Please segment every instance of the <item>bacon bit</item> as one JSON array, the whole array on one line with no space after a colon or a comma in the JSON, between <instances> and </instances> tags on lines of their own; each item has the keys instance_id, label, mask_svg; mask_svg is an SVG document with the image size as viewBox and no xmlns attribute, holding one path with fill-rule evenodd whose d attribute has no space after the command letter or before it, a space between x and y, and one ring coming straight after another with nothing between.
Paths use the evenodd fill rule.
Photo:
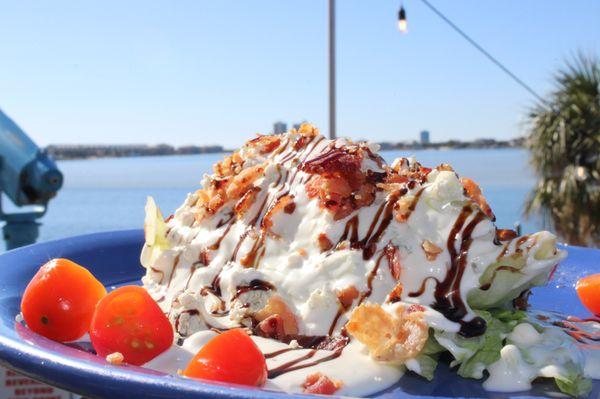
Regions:
<instances>
[{"instance_id":1,"label":"bacon bit","mask_svg":"<svg viewBox=\"0 0 600 399\"><path fill-rule=\"evenodd\" d=\"M273 135L258 135L258 137L247 142L245 145L251 148L257 148L261 154L265 154L273 152L280 145L281 141L280 137Z\"/></svg>"},{"instance_id":2,"label":"bacon bit","mask_svg":"<svg viewBox=\"0 0 600 399\"><path fill-rule=\"evenodd\" d=\"M306 190L309 198L318 198L321 206L333 214L334 220L340 220L350 215L353 211L372 204L375 198L376 188L374 184L366 183L359 185L355 188L350 184L349 180L339 177L332 177L316 176L309 181L306 185Z\"/></svg>"},{"instance_id":3,"label":"bacon bit","mask_svg":"<svg viewBox=\"0 0 600 399\"><path fill-rule=\"evenodd\" d=\"M330 250L333 248L333 244L329 239L325 233L320 233L318 237L318 244L321 251L321 252L325 252Z\"/></svg>"},{"instance_id":4,"label":"bacon bit","mask_svg":"<svg viewBox=\"0 0 600 399\"><path fill-rule=\"evenodd\" d=\"M122 353L118 352L114 352L106 356L106 360L109 364L116 365L121 365L124 361L124 356Z\"/></svg>"},{"instance_id":5,"label":"bacon bit","mask_svg":"<svg viewBox=\"0 0 600 399\"><path fill-rule=\"evenodd\" d=\"M200 252L199 256L199 260L200 264L205 265L203 266L208 266L210 263L211 262L210 255L209 251L206 249L202 249Z\"/></svg>"},{"instance_id":6,"label":"bacon bit","mask_svg":"<svg viewBox=\"0 0 600 399\"><path fill-rule=\"evenodd\" d=\"M360 172L362 157L358 151L351 152L351 148L344 148L332 147L326 152L306 161L300 165L300 169L306 173L323 175L327 174L331 175L336 174L344 176L352 176L358 171Z\"/></svg>"},{"instance_id":7,"label":"bacon bit","mask_svg":"<svg viewBox=\"0 0 600 399\"><path fill-rule=\"evenodd\" d=\"M437 257L439 254L443 252L443 250L432 242L428 240L424 240L422 244L422 249L424 250L426 257L428 261L433 261L438 258Z\"/></svg>"},{"instance_id":8,"label":"bacon bit","mask_svg":"<svg viewBox=\"0 0 600 399\"><path fill-rule=\"evenodd\" d=\"M220 177L232 176L240 172L244 161L240 154L236 151L222 161L219 162L214 165L213 169L216 175Z\"/></svg>"},{"instance_id":9,"label":"bacon bit","mask_svg":"<svg viewBox=\"0 0 600 399\"><path fill-rule=\"evenodd\" d=\"M493 221L495 221L495 217L480 188L472 179L466 178L461 178L460 181L464 187L465 193L470 199L476 203L486 216L487 216Z\"/></svg>"},{"instance_id":10,"label":"bacon bit","mask_svg":"<svg viewBox=\"0 0 600 399\"><path fill-rule=\"evenodd\" d=\"M397 246L387 245L385 248L385 253L388 263L389 268L393 278L397 281L399 280L401 272L400 252Z\"/></svg>"},{"instance_id":11,"label":"bacon bit","mask_svg":"<svg viewBox=\"0 0 600 399\"><path fill-rule=\"evenodd\" d=\"M509 229L496 229L496 239L499 241L509 241L515 239L518 235L516 231Z\"/></svg>"},{"instance_id":12,"label":"bacon bit","mask_svg":"<svg viewBox=\"0 0 600 399\"><path fill-rule=\"evenodd\" d=\"M209 201L207 205L207 209L211 215L217 212L217 210L221 208L224 204L226 202L226 198L223 194L219 193L215 193Z\"/></svg>"},{"instance_id":13,"label":"bacon bit","mask_svg":"<svg viewBox=\"0 0 600 399\"><path fill-rule=\"evenodd\" d=\"M243 218L246 213L255 201L258 193L261 191L260 187L251 187L241 198L234 206L234 210L238 219Z\"/></svg>"},{"instance_id":14,"label":"bacon bit","mask_svg":"<svg viewBox=\"0 0 600 399\"><path fill-rule=\"evenodd\" d=\"M305 258L309 255L308 254L307 252L304 248L300 248L295 251L301 256Z\"/></svg>"},{"instance_id":15,"label":"bacon bit","mask_svg":"<svg viewBox=\"0 0 600 399\"><path fill-rule=\"evenodd\" d=\"M389 303L393 303L400 302L401 300L401 295L403 291L403 287L402 283L398 283L393 289L388 296L386 301Z\"/></svg>"},{"instance_id":16,"label":"bacon bit","mask_svg":"<svg viewBox=\"0 0 600 399\"><path fill-rule=\"evenodd\" d=\"M299 129L298 128L298 133L304 136L310 137L314 137L318 135L319 135L319 131L314 125L307 123L302 123Z\"/></svg>"},{"instance_id":17,"label":"bacon bit","mask_svg":"<svg viewBox=\"0 0 600 399\"><path fill-rule=\"evenodd\" d=\"M293 144L293 149L298 152L306 147L311 140L313 138L306 135L302 135L304 136L299 137L297 141Z\"/></svg>"},{"instance_id":18,"label":"bacon bit","mask_svg":"<svg viewBox=\"0 0 600 399\"><path fill-rule=\"evenodd\" d=\"M255 166L245 169L240 173L233 178L231 184L227 187L226 194L228 198L235 199L240 198L251 186L257 179L263 176L264 172L264 165L255 165Z\"/></svg>"},{"instance_id":19,"label":"bacon bit","mask_svg":"<svg viewBox=\"0 0 600 399\"><path fill-rule=\"evenodd\" d=\"M311 198L318 198L321 206L333 214L335 220L342 219L361 207L370 205L375 200L376 184L383 179L383 173L365 172L361 171L361 164L365 154L369 150L356 145L339 148L332 146L325 152L299 165L300 170L313 176L306 185L307 194Z\"/></svg>"},{"instance_id":20,"label":"bacon bit","mask_svg":"<svg viewBox=\"0 0 600 399\"><path fill-rule=\"evenodd\" d=\"M405 182L409 183L412 181L423 184L427 179L427 175L431 172L431 168L424 167L417 162L411 163L405 158L401 158L396 160L392 163L392 167L387 170L387 175L383 183L398 183Z\"/></svg>"},{"instance_id":21,"label":"bacon bit","mask_svg":"<svg viewBox=\"0 0 600 399\"><path fill-rule=\"evenodd\" d=\"M295 316L284 301L279 295L272 295L266 305L262 309L255 313L254 317L257 321L261 322L274 315L279 316L283 325L283 330L285 335L296 335L298 332L298 324Z\"/></svg>"},{"instance_id":22,"label":"bacon bit","mask_svg":"<svg viewBox=\"0 0 600 399\"><path fill-rule=\"evenodd\" d=\"M337 292L337 298L341 305L345 310L349 309L352 305L355 299L359 297L359 292L355 286L351 285Z\"/></svg>"},{"instance_id":23,"label":"bacon bit","mask_svg":"<svg viewBox=\"0 0 600 399\"><path fill-rule=\"evenodd\" d=\"M261 226L269 231L273 224L272 219L274 215L283 210L285 210L285 207L291 203L293 203L294 196L289 194L281 197L269 208L265 214L261 223Z\"/></svg>"},{"instance_id":24,"label":"bacon bit","mask_svg":"<svg viewBox=\"0 0 600 399\"><path fill-rule=\"evenodd\" d=\"M293 202L291 202L284 206L284 212L287 214L291 214L295 211L296 207L296 204Z\"/></svg>"},{"instance_id":25,"label":"bacon bit","mask_svg":"<svg viewBox=\"0 0 600 399\"><path fill-rule=\"evenodd\" d=\"M349 342L349 338L345 336L339 335L335 335L331 336L326 336L324 340L320 343L319 343L315 349L319 350L323 350L334 351L344 348Z\"/></svg>"},{"instance_id":26,"label":"bacon bit","mask_svg":"<svg viewBox=\"0 0 600 399\"><path fill-rule=\"evenodd\" d=\"M438 165L436 168L438 171L454 171L454 170L451 165L443 163L443 164Z\"/></svg>"},{"instance_id":27,"label":"bacon bit","mask_svg":"<svg viewBox=\"0 0 600 399\"><path fill-rule=\"evenodd\" d=\"M410 208L414 199L414 196L403 196L398 199L394 205L395 219L399 222L406 222L412 212Z\"/></svg>"},{"instance_id":28,"label":"bacon bit","mask_svg":"<svg viewBox=\"0 0 600 399\"><path fill-rule=\"evenodd\" d=\"M285 336L284 322L280 315L276 314L266 318L258 324L255 330L256 334L262 337L280 340L284 340Z\"/></svg>"},{"instance_id":29,"label":"bacon bit","mask_svg":"<svg viewBox=\"0 0 600 399\"><path fill-rule=\"evenodd\" d=\"M264 165L258 165L242 170L243 160L237 151L214 166L215 176L212 176L209 184L207 188L196 192L197 197L195 219L200 222L204 217L215 214L225 203L231 200L237 200L244 196L252 187L253 182L264 175ZM253 193L248 196L237 207L242 214L251 205Z\"/></svg>"},{"instance_id":30,"label":"bacon bit","mask_svg":"<svg viewBox=\"0 0 600 399\"><path fill-rule=\"evenodd\" d=\"M406 313L420 312L424 312L426 309L422 305L416 304L410 304L406 309Z\"/></svg>"},{"instance_id":31,"label":"bacon bit","mask_svg":"<svg viewBox=\"0 0 600 399\"><path fill-rule=\"evenodd\" d=\"M428 326L423 320L423 313L418 311L408 312L401 305L397 308L395 314L388 313L378 304L367 303L355 308L346 327L347 331L359 341L368 347L370 356L376 360L398 363L403 363L407 360L415 357L421 352L428 338Z\"/></svg>"},{"instance_id":32,"label":"bacon bit","mask_svg":"<svg viewBox=\"0 0 600 399\"><path fill-rule=\"evenodd\" d=\"M314 394L331 395L341 388L342 384L340 381L333 381L325 375L319 372L317 372L307 376L305 381L302 386L304 388L303 393Z\"/></svg>"}]
</instances>

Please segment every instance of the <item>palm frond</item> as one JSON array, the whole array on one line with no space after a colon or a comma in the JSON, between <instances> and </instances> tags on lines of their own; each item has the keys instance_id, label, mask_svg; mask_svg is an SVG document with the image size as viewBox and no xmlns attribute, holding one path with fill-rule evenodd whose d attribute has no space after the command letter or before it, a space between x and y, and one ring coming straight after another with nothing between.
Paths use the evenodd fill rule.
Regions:
<instances>
[{"instance_id":1,"label":"palm frond","mask_svg":"<svg viewBox=\"0 0 600 399\"><path fill-rule=\"evenodd\" d=\"M539 213L550 226L567 242L576 245L600 245L600 60L596 57L583 55L581 52L554 76L555 88L545 101L536 103L529 112L529 134L526 142L531 154L531 162L538 175L538 183L528 198L525 207L526 214Z\"/></svg>"}]
</instances>

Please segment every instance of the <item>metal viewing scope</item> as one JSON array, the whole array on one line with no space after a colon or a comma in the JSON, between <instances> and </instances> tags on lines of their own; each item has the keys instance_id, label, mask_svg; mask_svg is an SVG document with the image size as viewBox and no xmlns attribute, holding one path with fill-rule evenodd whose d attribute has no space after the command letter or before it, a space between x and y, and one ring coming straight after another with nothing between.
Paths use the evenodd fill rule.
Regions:
<instances>
[{"instance_id":1,"label":"metal viewing scope","mask_svg":"<svg viewBox=\"0 0 600 399\"><path fill-rule=\"evenodd\" d=\"M39 224L37 220L45 214L49 200L54 197L62 186L63 176L52 159L44 152L6 115L0 109L0 192L5 194L17 207L33 206L33 210L22 212L5 213L2 207L2 198L0 194L0 220L5 222L3 229L7 250L24 245L34 243L38 236Z\"/></svg>"}]
</instances>

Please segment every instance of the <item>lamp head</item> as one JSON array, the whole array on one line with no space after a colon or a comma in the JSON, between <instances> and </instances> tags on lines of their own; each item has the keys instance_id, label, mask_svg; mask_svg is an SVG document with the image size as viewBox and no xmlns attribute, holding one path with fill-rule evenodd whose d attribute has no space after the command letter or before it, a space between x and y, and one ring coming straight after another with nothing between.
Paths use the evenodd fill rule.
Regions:
<instances>
[{"instance_id":1,"label":"lamp head","mask_svg":"<svg viewBox=\"0 0 600 399\"><path fill-rule=\"evenodd\" d=\"M398 28L400 32L405 33L408 31L407 26L406 12L403 6L400 7L398 18Z\"/></svg>"},{"instance_id":2,"label":"lamp head","mask_svg":"<svg viewBox=\"0 0 600 399\"><path fill-rule=\"evenodd\" d=\"M63 176L52 159L44 152L9 118L0 110L0 191L4 192L16 206L35 205L46 205L51 198L55 196L58 191L62 186Z\"/></svg>"}]
</instances>

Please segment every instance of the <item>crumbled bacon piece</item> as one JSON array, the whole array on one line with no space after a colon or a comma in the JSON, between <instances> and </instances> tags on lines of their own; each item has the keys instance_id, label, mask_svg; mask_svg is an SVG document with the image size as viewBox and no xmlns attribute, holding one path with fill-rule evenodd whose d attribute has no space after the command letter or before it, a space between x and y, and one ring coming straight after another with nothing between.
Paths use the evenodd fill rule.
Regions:
<instances>
[{"instance_id":1,"label":"crumbled bacon piece","mask_svg":"<svg viewBox=\"0 0 600 399\"><path fill-rule=\"evenodd\" d=\"M325 174L338 174L342 176L353 176L356 172L360 170L362 158L361 154L358 150L351 148L344 148L332 147L326 152L301 164L300 167L305 173L324 175Z\"/></svg>"},{"instance_id":2,"label":"crumbled bacon piece","mask_svg":"<svg viewBox=\"0 0 600 399\"><path fill-rule=\"evenodd\" d=\"M202 249L200 252L198 259L198 262L203 265L206 266L207 266L210 264L211 260L209 251L206 249Z\"/></svg>"},{"instance_id":3,"label":"crumbled bacon piece","mask_svg":"<svg viewBox=\"0 0 600 399\"><path fill-rule=\"evenodd\" d=\"M413 181L423 184L427 179L427 175L431 172L431 168L424 167L417 162L411 162L406 158L401 158L394 161L391 168L388 171L388 175L386 176L385 183L391 183L400 182L405 179L408 182Z\"/></svg>"},{"instance_id":4,"label":"crumbled bacon piece","mask_svg":"<svg viewBox=\"0 0 600 399\"><path fill-rule=\"evenodd\" d=\"M434 261L441 252L442 254L443 250L442 249L429 240L424 240L422 244L422 249L424 250L427 260L432 261Z\"/></svg>"},{"instance_id":5,"label":"crumbled bacon piece","mask_svg":"<svg viewBox=\"0 0 600 399\"><path fill-rule=\"evenodd\" d=\"M495 216L492 211L480 188L472 179L466 178L461 178L460 180L464 188L466 196L467 196L478 205L482 212L487 216L493 221L495 221Z\"/></svg>"},{"instance_id":6,"label":"crumbled bacon piece","mask_svg":"<svg viewBox=\"0 0 600 399\"><path fill-rule=\"evenodd\" d=\"M509 229L496 229L496 239L499 241L509 241L515 239L518 235L516 231Z\"/></svg>"},{"instance_id":7,"label":"crumbled bacon piece","mask_svg":"<svg viewBox=\"0 0 600 399\"><path fill-rule=\"evenodd\" d=\"M307 375L305 382L303 383L304 393L313 394L331 395L341 388L342 384L340 381L333 381L325 375L319 372Z\"/></svg>"},{"instance_id":8,"label":"crumbled bacon piece","mask_svg":"<svg viewBox=\"0 0 600 399\"><path fill-rule=\"evenodd\" d=\"M296 204L292 201L285 205L284 208L283 207L285 213L290 214L294 213L294 212L296 208Z\"/></svg>"},{"instance_id":9,"label":"crumbled bacon piece","mask_svg":"<svg viewBox=\"0 0 600 399\"><path fill-rule=\"evenodd\" d=\"M301 256L305 258L309 257L307 252L304 248L300 248L295 251Z\"/></svg>"},{"instance_id":10,"label":"crumbled bacon piece","mask_svg":"<svg viewBox=\"0 0 600 399\"><path fill-rule=\"evenodd\" d=\"M267 338L270 338L278 340L283 340L285 336L284 322L280 315L276 314L268 317L260 322L255 329L255 333L260 336Z\"/></svg>"},{"instance_id":11,"label":"crumbled bacon piece","mask_svg":"<svg viewBox=\"0 0 600 399\"><path fill-rule=\"evenodd\" d=\"M354 301L360 295L358 290L355 286L351 285L341 290L337 291L337 296L338 300L343 308L347 310L351 307Z\"/></svg>"},{"instance_id":12,"label":"crumbled bacon piece","mask_svg":"<svg viewBox=\"0 0 600 399\"><path fill-rule=\"evenodd\" d=\"M246 192L234 206L234 210L236 214L238 219L241 219L252 205L254 203L258 193L261 189L258 187L252 187Z\"/></svg>"},{"instance_id":13,"label":"crumbled bacon piece","mask_svg":"<svg viewBox=\"0 0 600 399\"><path fill-rule=\"evenodd\" d=\"M253 183L264 174L264 165L258 165L242 170L243 159L237 152L214 165L215 175L211 176L208 186L204 189L197 191L196 211L195 217L198 221L202 220L205 216L213 215L227 202L231 200L237 200L243 197L248 191L253 189ZM248 197L244 198L237 207L242 214L251 204L254 196L252 192Z\"/></svg>"},{"instance_id":14,"label":"crumbled bacon piece","mask_svg":"<svg viewBox=\"0 0 600 399\"><path fill-rule=\"evenodd\" d=\"M329 239L325 233L320 233L318 237L318 244L321 251L321 252L325 252L328 251L333 248L333 244Z\"/></svg>"},{"instance_id":15,"label":"crumbled bacon piece","mask_svg":"<svg viewBox=\"0 0 600 399\"><path fill-rule=\"evenodd\" d=\"M281 142L281 138L277 136L271 135L258 135L258 137L247 142L245 146L253 147L257 147L260 153L263 154L271 153L273 151L279 146Z\"/></svg>"},{"instance_id":16,"label":"crumbled bacon piece","mask_svg":"<svg viewBox=\"0 0 600 399\"><path fill-rule=\"evenodd\" d=\"M216 175L220 177L232 176L240 172L244 161L240 154L237 151L232 154L228 156L222 161L219 162L214 165L213 169Z\"/></svg>"},{"instance_id":17,"label":"crumbled bacon piece","mask_svg":"<svg viewBox=\"0 0 600 399\"><path fill-rule=\"evenodd\" d=\"M361 207L370 205L375 200L376 184L384 178L384 173L368 171L364 173L361 169L361 164L366 150L359 146L349 146L340 148L332 146L327 151L301 164L299 168L306 173L313 175L306 185L307 194L311 198L318 198L321 206L333 214L335 220L342 219Z\"/></svg>"},{"instance_id":18,"label":"crumbled bacon piece","mask_svg":"<svg viewBox=\"0 0 600 399\"><path fill-rule=\"evenodd\" d=\"M438 171L454 171L454 170L451 165L443 163L443 164L438 165L436 168Z\"/></svg>"},{"instance_id":19,"label":"crumbled bacon piece","mask_svg":"<svg viewBox=\"0 0 600 399\"><path fill-rule=\"evenodd\" d=\"M263 176L264 172L264 165L256 165L245 169L238 174L232 179L231 184L227 187L226 192L228 198L235 199L240 198L246 191L250 189L253 183L259 178Z\"/></svg>"},{"instance_id":20,"label":"crumbled bacon piece","mask_svg":"<svg viewBox=\"0 0 600 399\"><path fill-rule=\"evenodd\" d=\"M389 245L385 247L385 253L388 263L389 268L393 278L397 281L399 280L401 271L400 252L397 246Z\"/></svg>"},{"instance_id":21,"label":"crumbled bacon piece","mask_svg":"<svg viewBox=\"0 0 600 399\"><path fill-rule=\"evenodd\" d=\"M411 207L414 200L414 196L402 196L394 203L394 207L395 219L399 222L406 222L408 219L412 211Z\"/></svg>"},{"instance_id":22,"label":"crumbled bacon piece","mask_svg":"<svg viewBox=\"0 0 600 399\"><path fill-rule=\"evenodd\" d=\"M426 309L422 305L416 304L411 304L405 309L406 313L420 312L424 312Z\"/></svg>"},{"instance_id":23,"label":"crumbled bacon piece","mask_svg":"<svg viewBox=\"0 0 600 399\"><path fill-rule=\"evenodd\" d=\"M267 319L272 316L277 315L276 321L270 323L279 323L280 319L282 326L284 335L296 335L298 332L298 324L295 316L281 297L277 295L272 295L266 305L266 306L254 314L254 318L259 322Z\"/></svg>"},{"instance_id":24,"label":"crumbled bacon piece","mask_svg":"<svg viewBox=\"0 0 600 399\"><path fill-rule=\"evenodd\" d=\"M285 211L286 206L293 202L294 196L289 194L281 197L277 199L275 203L269 208L265 214L261 223L261 226L270 232L270 230L273 225L272 219L274 215L281 211Z\"/></svg>"},{"instance_id":25,"label":"crumbled bacon piece","mask_svg":"<svg viewBox=\"0 0 600 399\"><path fill-rule=\"evenodd\" d=\"M401 296L403 289L403 285L399 282L393 289L388 296L386 301L389 303L395 303L401 301Z\"/></svg>"},{"instance_id":26,"label":"crumbled bacon piece","mask_svg":"<svg viewBox=\"0 0 600 399\"><path fill-rule=\"evenodd\" d=\"M310 137L314 137L318 135L319 134L319 130L314 125L307 123L302 123L300 127L297 131L300 134L304 136Z\"/></svg>"},{"instance_id":27,"label":"crumbled bacon piece","mask_svg":"<svg viewBox=\"0 0 600 399\"><path fill-rule=\"evenodd\" d=\"M122 353L118 352L114 352L106 356L106 360L109 364L116 365L121 365L124 361L124 356Z\"/></svg>"},{"instance_id":28,"label":"crumbled bacon piece","mask_svg":"<svg viewBox=\"0 0 600 399\"><path fill-rule=\"evenodd\" d=\"M297 141L293 144L293 148L295 151L299 151L305 148L312 139L313 138L307 135L301 135L303 136L299 137Z\"/></svg>"},{"instance_id":29,"label":"crumbled bacon piece","mask_svg":"<svg viewBox=\"0 0 600 399\"><path fill-rule=\"evenodd\" d=\"M349 343L349 338L345 336L339 335L333 335L331 336L327 336L317 345L315 349L322 350L335 351L343 348Z\"/></svg>"},{"instance_id":30,"label":"crumbled bacon piece","mask_svg":"<svg viewBox=\"0 0 600 399\"><path fill-rule=\"evenodd\" d=\"M349 180L339 177L332 177L316 176L309 181L306 185L306 189L307 193L310 198L318 198L321 206L333 214L334 220L339 220L344 218L349 215L354 211L362 207L372 204L375 198L376 186L370 183L361 184L355 187ZM359 178L357 181L364 180Z\"/></svg>"}]
</instances>

